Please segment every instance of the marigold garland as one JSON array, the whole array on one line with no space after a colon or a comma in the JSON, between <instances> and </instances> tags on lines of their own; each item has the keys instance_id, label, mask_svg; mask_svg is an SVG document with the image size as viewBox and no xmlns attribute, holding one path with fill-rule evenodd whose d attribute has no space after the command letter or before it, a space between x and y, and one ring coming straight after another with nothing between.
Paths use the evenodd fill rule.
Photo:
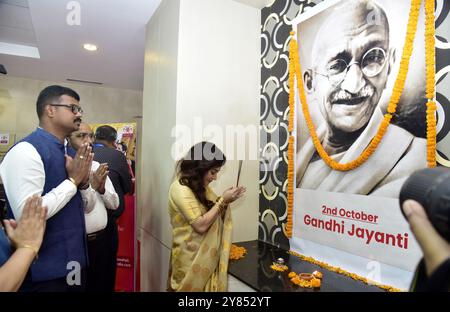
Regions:
<instances>
[{"instance_id":1,"label":"marigold garland","mask_svg":"<svg viewBox=\"0 0 450 312\"><path fill-rule=\"evenodd\" d=\"M347 276L357 281L360 281L366 284L369 284L390 292L401 292L403 291L392 286L380 284L373 281L370 281L366 278L353 273L351 273L338 267L332 266L324 262L316 260L311 257L302 255L294 251L290 250L289 253L295 256L304 261L317 265L330 271L335 272L342 275Z\"/></svg>"},{"instance_id":2,"label":"marigold garland","mask_svg":"<svg viewBox=\"0 0 450 312\"><path fill-rule=\"evenodd\" d=\"M287 177L288 181L287 188L287 222L285 228L285 233L286 237L291 238L292 236L292 232L293 222L292 217L293 213L294 191L294 158L295 156L294 151L295 139L292 132L294 131L295 103L294 97L295 97L294 87L295 75L295 51L293 50L294 46L291 44L290 47L289 59L290 57L289 66L289 89L290 87L289 96L289 111L290 109L288 128L289 135L288 150L288 170ZM295 39L291 39L291 43L292 42ZM293 32L290 33L293 35Z\"/></svg>"},{"instance_id":3,"label":"marigold garland","mask_svg":"<svg viewBox=\"0 0 450 312\"><path fill-rule=\"evenodd\" d=\"M297 41L292 38L290 44L290 59L294 66L290 65L290 70L294 69L297 82L302 109L311 138L318 153L325 163L334 170L343 171L348 171L356 168L360 166L373 154L386 132L404 89L406 79L409 68L409 64L413 48L413 44L416 32L421 3L421 0L413 0L410 9L406 36L400 65L400 69L395 82L388 108L383 120L380 125L376 135L368 146L358 158L347 163L341 164L330 157L323 147L318 137L312 120L309 111L301 70L299 59ZM294 96L290 94L289 98L290 114L290 120L293 121L292 115L294 115ZM289 80L289 88L291 94L294 89L294 75L290 73Z\"/></svg>"},{"instance_id":4,"label":"marigold garland","mask_svg":"<svg viewBox=\"0 0 450 312\"><path fill-rule=\"evenodd\" d=\"M361 155L355 160L342 164L333 160L324 149L316 133L308 108L299 59L297 42L294 38L295 32L291 32L289 72L289 104L290 112L288 130L290 134L289 140L288 157L289 161L288 168L288 219L286 227L286 233L288 238L292 237L293 186L294 180L293 164L294 158L294 142L292 134L294 127L295 103L294 85L296 76L300 99L307 126L317 152L327 165L335 170L348 171L361 166L374 152L386 132L404 89L406 79L409 67L421 4L421 0L412 0L409 15L406 37L400 64L400 68L386 113L380 125L376 135ZM435 101L435 23L434 19L435 5L435 0L425 0L425 50L426 72L426 87L427 109L426 113L427 131L427 159L428 167L436 167L436 114L437 107ZM317 265L330 271L347 276L355 280L369 284L368 279L342 269L297 253L291 250L289 253L303 260ZM389 292L401 292L402 290L388 285L384 285L370 281L371 284ZM298 285L302 283L294 271L288 274L292 282Z\"/></svg>"},{"instance_id":5,"label":"marigold garland","mask_svg":"<svg viewBox=\"0 0 450 312\"><path fill-rule=\"evenodd\" d=\"M288 129L291 136L294 128L295 102L295 94L294 90L295 78L297 75L297 86L299 91L302 108L309 131L315 147L321 157L327 165L336 170L343 171L353 170L363 164L374 152L384 136L391 121L393 115L396 111L399 100L403 91L409 66L410 57L411 57L421 4L421 0L412 0L409 15L406 37L401 60L399 73L395 82L391 98L385 115L380 125L376 135L361 155L356 159L347 163L342 164L335 161L326 153L317 135L309 112L301 73L301 69L299 60L297 43L294 38L295 32L291 31L289 73L289 102L290 112ZM425 29L426 85L427 109L426 113L427 131L427 161L428 167L436 167L436 118L435 114L437 109L434 97L435 91L435 29L434 16L435 4L434 0L425 0ZM292 238L293 185L294 181L294 151L293 147L294 143L290 137L289 142L288 155L289 160L288 169L288 212L286 230L286 237Z\"/></svg>"},{"instance_id":6,"label":"marigold garland","mask_svg":"<svg viewBox=\"0 0 450 312\"><path fill-rule=\"evenodd\" d=\"M434 19L435 5L435 0L426 0L425 5L425 49L426 71L426 85L427 109L426 113L427 131L427 159L428 167L436 167L436 119L435 114L437 107L436 108L435 97L435 23Z\"/></svg>"},{"instance_id":7,"label":"marigold garland","mask_svg":"<svg viewBox=\"0 0 450 312\"><path fill-rule=\"evenodd\" d=\"M296 51L294 50L295 46L291 43L296 40L294 38L295 32L293 31L289 34L291 34L291 41L289 47L290 51L289 52L289 76L288 80L289 92L289 115L288 132L291 133L294 129L295 106L295 91L294 93L295 77L296 73L295 68L295 59Z\"/></svg>"},{"instance_id":8,"label":"marigold garland","mask_svg":"<svg viewBox=\"0 0 450 312\"><path fill-rule=\"evenodd\" d=\"M292 232L293 222L292 218L293 214L294 198L294 159L295 155L294 154L294 136L291 135L289 138L288 149L288 174L287 197L287 207L288 211L287 218L286 229L285 231L288 238L292 238Z\"/></svg>"}]
</instances>

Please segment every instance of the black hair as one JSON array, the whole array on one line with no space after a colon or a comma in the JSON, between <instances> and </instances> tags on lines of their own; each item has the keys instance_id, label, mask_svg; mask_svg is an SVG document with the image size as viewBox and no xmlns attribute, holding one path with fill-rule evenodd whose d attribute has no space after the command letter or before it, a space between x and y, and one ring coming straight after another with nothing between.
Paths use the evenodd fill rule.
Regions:
<instances>
[{"instance_id":1,"label":"black hair","mask_svg":"<svg viewBox=\"0 0 450 312\"><path fill-rule=\"evenodd\" d=\"M77 92L69 88L57 85L53 85L47 87L41 91L37 99L36 105L36 109L39 120L43 115L45 106L54 103L59 100L62 95L66 95L71 97L80 102L80 97Z\"/></svg>"},{"instance_id":2,"label":"black hair","mask_svg":"<svg viewBox=\"0 0 450 312\"><path fill-rule=\"evenodd\" d=\"M127 148L128 149L126 144L123 142L118 143L121 145L122 149L123 152L127 152Z\"/></svg>"},{"instance_id":3,"label":"black hair","mask_svg":"<svg viewBox=\"0 0 450 312\"><path fill-rule=\"evenodd\" d=\"M209 210L214 204L214 203L206 198L206 190L202 180L209 170L222 167L226 161L226 157L218 147L212 143L208 142L201 142L194 145L183 159L179 160L177 164L177 173L180 184L187 186L192 190L198 200Z\"/></svg>"},{"instance_id":4,"label":"black hair","mask_svg":"<svg viewBox=\"0 0 450 312\"><path fill-rule=\"evenodd\" d=\"M97 128L95 134L95 139L98 140L102 140L108 142L115 142L117 138L117 131L113 127L106 125L104 125Z\"/></svg>"}]
</instances>

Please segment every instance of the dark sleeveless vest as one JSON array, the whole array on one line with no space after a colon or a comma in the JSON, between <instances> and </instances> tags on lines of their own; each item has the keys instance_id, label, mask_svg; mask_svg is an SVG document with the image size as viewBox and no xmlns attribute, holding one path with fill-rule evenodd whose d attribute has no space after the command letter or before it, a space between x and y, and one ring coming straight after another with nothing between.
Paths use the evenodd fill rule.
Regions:
<instances>
[{"instance_id":1,"label":"dark sleeveless vest","mask_svg":"<svg viewBox=\"0 0 450 312\"><path fill-rule=\"evenodd\" d=\"M87 262L86 234L83 202L79 191L78 191L65 206L51 218L47 220L44 238L39 254L38 259L34 261L30 268L27 279L30 278L32 282L44 281L56 279L64 277L72 270L72 266L67 267L69 262L75 261L79 263L81 268L86 267ZM45 183L42 195L44 195L68 178L65 165L65 146L55 136L40 128L22 140L21 142L27 142L34 146L41 158L45 169ZM13 218L12 209L7 201L7 212L9 218ZM66 153L73 157L76 152L69 146Z\"/></svg>"}]
</instances>

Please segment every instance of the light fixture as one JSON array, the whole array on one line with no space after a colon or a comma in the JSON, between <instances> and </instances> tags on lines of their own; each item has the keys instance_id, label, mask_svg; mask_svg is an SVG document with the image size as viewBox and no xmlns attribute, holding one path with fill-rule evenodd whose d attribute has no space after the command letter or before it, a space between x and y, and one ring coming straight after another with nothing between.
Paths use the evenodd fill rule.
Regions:
<instances>
[{"instance_id":1,"label":"light fixture","mask_svg":"<svg viewBox=\"0 0 450 312\"><path fill-rule=\"evenodd\" d=\"M96 45L88 43L85 43L83 46L83 48L89 51L94 52L92 51L97 51L97 49L98 49Z\"/></svg>"},{"instance_id":2,"label":"light fixture","mask_svg":"<svg viewBox=\"0 0 450 312\"><path fill-rule=\"evenodd\" d=\"M9 55L27 57L40 59L40 56L38 48L31 46L15 44L0 41L0 54L5 54Z\"/></svg>"}]
</instances>

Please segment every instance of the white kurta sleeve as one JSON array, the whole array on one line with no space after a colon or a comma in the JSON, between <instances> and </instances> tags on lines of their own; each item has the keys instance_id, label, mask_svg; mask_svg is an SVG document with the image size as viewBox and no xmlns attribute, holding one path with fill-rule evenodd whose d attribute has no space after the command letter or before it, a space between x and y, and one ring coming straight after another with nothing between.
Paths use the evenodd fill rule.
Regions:
<instances>
[{"instance_id":1,"label":"white kurta sleeve","mask_svg":"<svg viewBox=\"0 0 450 312\"><path fill-rule=\"evenodd\" d=\"M119 204L119 198L109 177L106 178L105 187L105 193L100 196L103 200L106 208L111 210L115 210L118 208Z\"/></svg>"},{"instance_id":2,"label":"white kurta sleeve","mask_svg":"<svg viewBox=\"0 0 450 312\"><path fill-rule=\"evenodd\" d=\"M45 169L41 157L35 148L30 143L22 142L12 148L5 156L0 166L0 173L8 200L15 218L20 219L26 199L35 194L42 195L45 183ZM43 196L43 205L48 208L47 219L51 218L64 207L77 192L77 188L70 180L63 180L59 185Z\"/></svg>"}]
</instances>

